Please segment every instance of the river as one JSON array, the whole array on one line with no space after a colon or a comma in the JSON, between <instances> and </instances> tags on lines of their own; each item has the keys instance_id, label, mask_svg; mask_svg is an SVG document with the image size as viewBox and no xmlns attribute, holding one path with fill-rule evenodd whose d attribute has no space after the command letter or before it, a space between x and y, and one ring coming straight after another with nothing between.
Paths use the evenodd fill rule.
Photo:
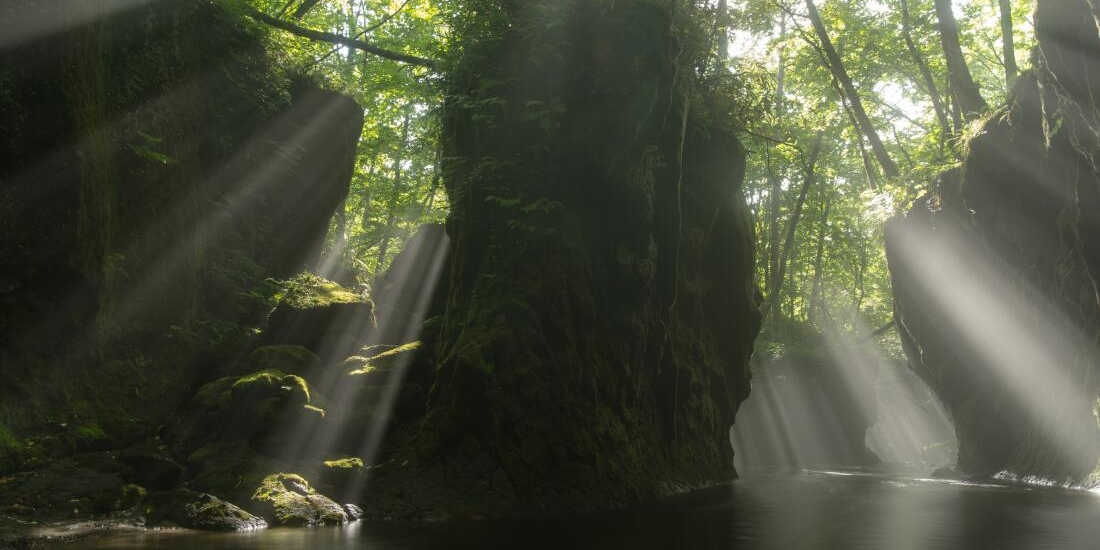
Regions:
<instances>
[{"instance_id":1,"label":"river","mask_svg":"<svg viewBox=\"0 0 1100 550\"><path fill-rule=\"evenodd\" d=\"M641 509L562 519L409 526L357 522L347 526L306 529L276 528L253 532L229 534L174 530L118 532L76 542L44 546L73 550L145 548L168 549L325 549L413 550L510 548L749 549L997 549L1100 549L1100 494L1059 489L974 483L848 472L804 471L797 474L748 476L728 485L688 493Z\"/></svg>"}]
</instances>

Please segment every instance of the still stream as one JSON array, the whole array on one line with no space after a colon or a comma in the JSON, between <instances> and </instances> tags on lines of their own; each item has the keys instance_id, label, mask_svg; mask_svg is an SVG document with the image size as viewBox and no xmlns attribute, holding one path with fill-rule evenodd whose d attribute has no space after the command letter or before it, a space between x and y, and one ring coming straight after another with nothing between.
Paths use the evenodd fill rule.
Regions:
<instances>
[{"instance_id":1,"label":"still stream","mask_svg":"<svg viewBox=\"0 0 1100 550\"><path fill-rule=\"evenodd\" d=\"M554 520L465 523L461 524L406 526L358 522L344 527L304 529L276 528L246 533L224 534L178 530L139 530L119 532L48 547L81 550L116 548L183 549L339 549L418 550L466 548L595 548L666 549L672 548L731 549L982 549L1096 549L1100 543L1100 494L1040 487L983 484L891 475L846 472L804 471L796 474L750 475L729 484L674 497L642 509Z\"/></svg>"}]
</instances>

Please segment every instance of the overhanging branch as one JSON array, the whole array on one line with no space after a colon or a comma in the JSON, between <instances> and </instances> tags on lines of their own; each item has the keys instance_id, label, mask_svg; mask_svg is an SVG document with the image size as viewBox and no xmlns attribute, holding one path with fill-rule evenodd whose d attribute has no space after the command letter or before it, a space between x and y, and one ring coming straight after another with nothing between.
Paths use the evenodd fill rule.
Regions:
<instances>
[{"instance_id":1,"label":"overhanging branch","mask_svg":"<svg viewBox=\"0 0 1100 550\"><path fill-rule=\"evenodd\" d=\"M277 28L308 39L346 46L352 48L387 59L407 64L421 66L433 69L437 68L434 60L384 49L361 40L333 33L306 28L269 15L250 7L246 6L245 11L249 16L256 20Z\"/></svg>"}]
</instances>

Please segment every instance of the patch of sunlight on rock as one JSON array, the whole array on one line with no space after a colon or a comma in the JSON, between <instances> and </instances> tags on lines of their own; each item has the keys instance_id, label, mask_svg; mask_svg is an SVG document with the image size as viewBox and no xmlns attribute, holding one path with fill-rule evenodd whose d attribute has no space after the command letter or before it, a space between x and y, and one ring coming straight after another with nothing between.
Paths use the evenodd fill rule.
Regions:
<instances>
[{"instance_id":1,"label":"patch of sunlight on rock","mask_svg":"<svg viewBox=\"0 0 1100 550\"><path fill-rule=\"evenodd\" d=\"M355 375L361 375L366 374L390 367L392 362L404 354L419 349L423 343L419 341L414 341L397 346L370 346L360 351L365 355L357 355L347 358L344 363L345 367L353 368L348 374ZM385 351L376 351L380 349L385 349Z\"/></svg>"}]
</instances>

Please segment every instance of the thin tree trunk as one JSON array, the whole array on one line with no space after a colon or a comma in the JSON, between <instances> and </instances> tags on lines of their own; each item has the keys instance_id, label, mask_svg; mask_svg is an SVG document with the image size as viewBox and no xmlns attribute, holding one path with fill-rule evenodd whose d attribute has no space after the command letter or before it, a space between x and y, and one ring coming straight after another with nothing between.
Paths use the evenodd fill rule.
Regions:
<instances>
[{"instance_id":1,"label":"thin tree trunk","mask_svg":"<svg viewBox=\"0 0 1100 550\"><path fill-rule=\"evenodd\" d=\"M926 90L932 104L943 134L942 141L946 141L952 134L947 112L931 71L912 38L910 13L907 0L900 0L900 5L902 12L902 29L906 46L921 75Z\"/></svg>"},{"instance_id":2,"label":"thin tree trunk","mask_svg":"<svg viewBox=\"0 0 1100 550\"><path fill-rule=\"evenodd\" d=\"M889 177L895 177L899 175L898 168L890 156L868 116L857 91L840 58L830 38L819 13L813 0L806 0L808 14L826 56L830 70L839 82L848 100L861 132L866 136L874 154L884 173Z\"/></svg>"},{"instance_id":3,"label":"thin tree trunk","mask_svg":"<svg viewBox=\"0 0 1100 550\"><path fill-rule=\"evenodd\" d=\"M401 190L403 154L407 145L409 129L409 113L406 107L402 128L402 137L399 148L395 156L393 167L394 175L394 184L388 207L387 223L377 258L376 269L381 269L387 256L390 241L395 229L396 215Z\"/></svg>"},{"instance_id":4,"label":"thin tree trunk","mask_svg":"<svg viewBox=\"0 0 1100 550\"><path fill-rule=\"evenodd\" d=\"M960 42L958 25L953 13L951 0L934 0L936 13L939 23L939 30L947 64L948 76L951 82L951 89L963 119L967 122L975 119L987 110L988 106L981 95L979 87L972 77L965 59Z\"/></svg>"},{"instance_id":5,"label":"thin tree trunk","mask_svg":"<svg viewBox=\"0 0 1100 550\"><path fill-rule=\"evenodd\" d=\"M822 298L823 258L825 237L828 229L828 221L831 205L831 196L822 188L825 197L824 202L824 207L818 230L816 251L815 256L813 282L810 304L811 312L810 316L812 320L817 318L816 311Z\"/></svg>"},{"instance_id":6,"label":"thin tree trunk","mask_svg":"<svg viewBox=\"0 0 1100 550\"><path fill-rule=\"evenodd\" d=\"M774 279L774 274L778 272L780 242L779 237L779 211L781 191L780 179L773 173L770 158L770 148L767 154L766 165L770 187L769 191L768 220L769 225L768 232L768 245L769 257L765 275L766 280L770 282Z\"/></svg>"},{"instance_id":7,"label":"thin tree trunk","mask_svg":"<svg viewBox=\"0 0 1100 550\"><path fill-rule=\"evenodd\" d=\"M336 219L337 223L336 230L336 244L335 248L343 254L346 247L347 222L346 207L346 198L340 202L336 212Z\"/></svg>"},{"instance_id":8,"label":"thin tree trunk","mask_svg":"<svg viewBox=\"0 0 1100 550\"><path fill-rule=\"evenodd\" d=\"M1006 90L1011 90L1018 76L1018 68L1016 63L1011 8L1011 4L1010 0L999 0L1000 16L1000 21L1002 36L1002 48L1003 54L1006 86Z\"/></svg>"},{"instance_id":9,"label":"thin tree trunk","mask_svg":"<svg viewBox=\"0 0 1100 550\"><path fill-rule=\"evenodd\" d=\"M788 225L782 253L777 268L773 275L771 288L769 310L773 316L778 314L781 301L783 282L788 260L793 249L797 227L808 192L814 180L817 159L820 151L823 134L819 132L812 147L807 160L806 174Z\"/></svg>"}]
</instances>

